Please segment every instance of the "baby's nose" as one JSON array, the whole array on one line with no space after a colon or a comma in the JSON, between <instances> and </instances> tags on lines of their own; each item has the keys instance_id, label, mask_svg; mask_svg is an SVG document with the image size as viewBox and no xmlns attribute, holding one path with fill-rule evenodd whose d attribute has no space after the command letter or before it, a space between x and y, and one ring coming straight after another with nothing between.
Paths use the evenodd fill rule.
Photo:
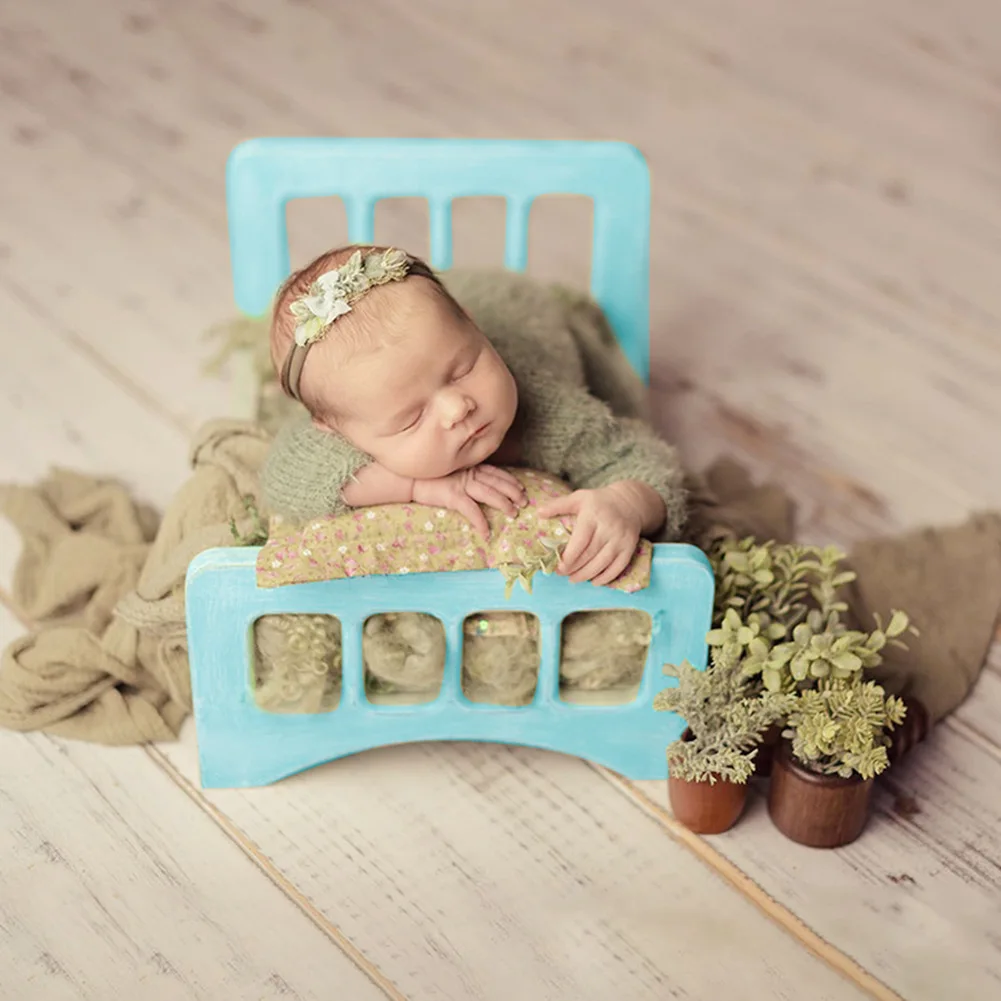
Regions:
<instances>
[{"instance_id":1,"label":"baby's nose","mask_svg":"<svg viewBox=\"0 0 1001 1001\"><path fill-rule=\"evenodd\" d=\"M448 393L443 403L443 416L446 426L450 428L463 421L475 407L475 402L464 393Z\"/></svg>"}]
</instances>

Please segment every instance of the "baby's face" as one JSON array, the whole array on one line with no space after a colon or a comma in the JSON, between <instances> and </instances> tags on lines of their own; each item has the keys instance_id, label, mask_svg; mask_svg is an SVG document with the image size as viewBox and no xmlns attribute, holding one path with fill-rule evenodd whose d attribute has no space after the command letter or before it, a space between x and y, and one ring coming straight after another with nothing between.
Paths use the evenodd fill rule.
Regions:
<instances>
[{"instance_id":1,"label":"baby's face","mask_svg":"<svg viewBox=\"0 0 1001 1001\"><path fill-rule=\"evenodd\" d=\"M338 416L334 428L384 467L401 476L424 479L440 477L487 460L498 449L513 422L517 405L517 389L512 375L480 330L469 320L457 316L438 296L424 294L399 318L400 330L375 348L358 353L343 366L328 365L320 375Z\"/></svg>"}]
</instances>

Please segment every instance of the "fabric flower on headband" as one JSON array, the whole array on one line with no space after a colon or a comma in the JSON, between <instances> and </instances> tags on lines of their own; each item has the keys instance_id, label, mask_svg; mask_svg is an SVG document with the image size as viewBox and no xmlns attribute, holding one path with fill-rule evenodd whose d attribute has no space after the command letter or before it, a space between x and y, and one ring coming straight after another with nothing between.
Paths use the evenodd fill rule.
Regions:
<instances>
[{"instance_id":1,"label":"fabric flower on headband","mask_svg":"<svg viewBox=\"0 0 1001 1001\"><path fill-rule=\"evenodd\" d=\"M354 252L345 264L321 275L310 285L308 292L291 303L289 309L298 322L295 331L295 343L301 348L321 338L332 323L339 317L351 311L351 306L373 287L407 277L409 259L403 251L391 248L385 251L374 251L363 257L361 250Z\"/></svg>"}]
</instances>

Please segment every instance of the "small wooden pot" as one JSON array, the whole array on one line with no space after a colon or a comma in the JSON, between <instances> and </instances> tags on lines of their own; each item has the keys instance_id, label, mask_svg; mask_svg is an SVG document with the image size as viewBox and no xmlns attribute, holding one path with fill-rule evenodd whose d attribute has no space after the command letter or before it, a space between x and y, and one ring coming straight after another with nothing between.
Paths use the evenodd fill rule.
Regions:
<instances>
[{"instance_id":1,"label":"small wooden pot","mask_svg":"<svg viewBox=\"0 0 1001 1001\"><path fill-rule=\"evenodd\" d=\"M902 699L906 708L906 713L903 724L895 729L891 735L891 743L887 751L890 764L895 765L907 754L927 737L931 726L929 715L924 705L913 696L906 696Z\"/></svg>"},{"instance_id":2,"label":"small wooden pot","mask_svg":"<svg viewBox=\"0 0 1001 1001\"><path fill-rule=\"evenodd\" d=\"M862 833L868 817L873 779L864 780L857 776L846 778L817 774L803 767L793 758L789 741L783 741L775 757L768 800L769 813L774 824L785 836L798 843L817 848L834 848L855 841Z\"/></svg>"},{"instance_id":3,"label":"small wooden pot","mask_svg":"<svg viewBox=\"0 0 1001 1001\"><path fill-rule=\"evenodd\" d=\"M775 756L779 748L783 726L779 722L769 727L762 736L754 761L755 766L754 775L758 777L768 777L771 773Z\"/></svg>"},{"instance_id":4,"label":"small wooden pot","mask_svg":"<svg viewBox=\"0 0 1001 1001\"><path fill-rule=\"evenodd\" d=\"M748 789L747 785L719 779L714 783L704 782L694 782L670 776L668 780L669 798L674 815L683 825L698 834L718 834L730 829L737 822L746 804ZM690 731L686 730L681 739L686 740L691 739Z\"/></svg>"}]
</instances>

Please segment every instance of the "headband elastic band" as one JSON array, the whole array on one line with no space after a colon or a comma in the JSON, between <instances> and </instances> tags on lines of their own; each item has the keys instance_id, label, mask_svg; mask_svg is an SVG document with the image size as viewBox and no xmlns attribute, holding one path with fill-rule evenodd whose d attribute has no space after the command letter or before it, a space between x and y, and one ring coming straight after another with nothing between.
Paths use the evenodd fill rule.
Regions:
<instances>
[{"instance_id":1,"label":"headband elastic band","mask_svg":"<svg viewBox=\"0 0 1001 1001\"><path fill-rule=\"evenodd\" d=\"M288 395L301 403L299 384L307 355L312 345L324 337L337 318L351 311L351 306L376 286L393 281L403 281L409 274L427 278L440 285L440 281L427 265L394 248L383 251L372 251L365 255L358 249L343 266L320 275L310 286L308 292L291 303L289 309L298 321L292 346L286 357L279 376L280 387Z\"/></svg>"}]
</instances>

